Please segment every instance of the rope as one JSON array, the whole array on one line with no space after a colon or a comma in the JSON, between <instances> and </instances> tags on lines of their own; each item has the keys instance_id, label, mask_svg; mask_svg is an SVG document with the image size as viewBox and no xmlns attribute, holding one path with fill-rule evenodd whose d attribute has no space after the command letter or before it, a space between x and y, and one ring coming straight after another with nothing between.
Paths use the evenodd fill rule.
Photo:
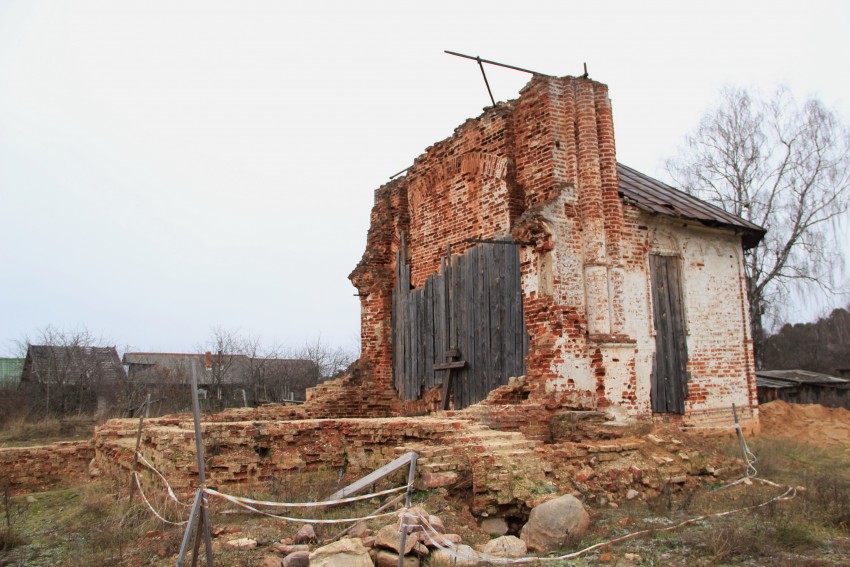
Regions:
<instances>
[{"instance_id":1,"label":"rope","mask_svg":"<svg viewBox=\"0 0 850 567\"><path fill-rule=\"evenodd\" d=\"M171 525L180 526L184 525L188 523L187 521L175 522L168 520L165 518L155 510L146 497L141 485L140 478L137 472L133 471L132 473L138 487L140 495L142 499L154 515L160 520L166 523Z\"/></svg>"},{"instance_id":2,"label":"rope","mask_svg":"<svg viewBox=\"0 0 850 567\"><path fill-rule=\"evenodd\" d=\"M224 499L236 505L256 513L269 517L285 521L294 522L326 524L348 523L352 523L365 520L369 520L398 514L396 511L353 518L333 519L320 519L298 518L291 517L273 514L256 508L250 505L245 503L234 497L209 488L204 488L204 493Z\"/></svg>"},{"instance_id":3,"label":"rope","mask_svg":"<svg viewBox=\"0 0 850 567\"><path fill-rule=\"evenodd\" d=\"M148 461L145 458L140 452L135 453L145 466L151 470L162 480L166 487L169 497L178 504L191 509L192 505L183 502L178 499L167 479Z\"/></svg>"},{"instance_id":4,"label":"rope","mask_svg":"<svg viewBox=\"0 0 850 567\"><path fill-rule=\"evenodd\" d=\"M409 485L404 485L398 487L364 495L344 498L340 499L317 502L289 503L285 502L263 501L221 493L217 493L233 501L238 501L243 503L271 507L289 508L290 507L318 507L335 505L369 499L409 489Z\"/></svg>"}]
</instances>

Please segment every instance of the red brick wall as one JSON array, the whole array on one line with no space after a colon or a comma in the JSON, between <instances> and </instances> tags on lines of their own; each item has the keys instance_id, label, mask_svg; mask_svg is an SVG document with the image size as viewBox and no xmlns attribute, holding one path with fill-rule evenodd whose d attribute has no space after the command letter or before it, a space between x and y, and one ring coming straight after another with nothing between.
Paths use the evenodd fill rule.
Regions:
<instances>
[{"instance_id":1,"label":"red brick wall","mask_svg":"<svg viewBox=\"0 0 850 567\"><path fill-rule=\"evenodd\" d=\"M606 85L583 78L534 77L514 101L501 103L459 126L452 136L433 145L417 158L405 176L377 190L366 252L350 278L362 296L362 368L377 392L392 394L391 302L396 256L404 232L413 285L417 287L438 270L448 243L460 255L472 246L463 239L510 237L534 244L520 248L523 304L531 344L526 361L530 403L576 408L599 408L618 404L633 413L648 413L648 371L654 346L651 337L647 263L656 216L649 220L632 207L625 207L618 193L618 177L612 109ZM698 378L713 373L717 377L694 380L690 407L700 408L711 395L740 400L741 378L752 381L751 348L741 334L742 316L734 315L737 327L720 339L724 352L718 356L709 348L694 348L690 368ZM432 391L427 402L394 406L393 411L419 412L436 404ZM706 279L694 271L694 293L701 293ZM736 246L725 235L718 246ZM699 324L715 325L709 313ZM747 383L748 400L756 391ZM735 278L727 274L724 287Z\"/></svg>"},{"instance_id":2,"label":"red brick wall","mask_svg":"<svg viewBox=\"0 0 850 567\"><path fill-rule=\"evenodd\" d=\"M94 445L90 440L80 442L63 442L34 447L8 448L0 448L0 488L7 483L13 492L40 491L56 486L71 486L76 485L88 478L88 466L95 454Z\"/></svg>"}]
</instances>

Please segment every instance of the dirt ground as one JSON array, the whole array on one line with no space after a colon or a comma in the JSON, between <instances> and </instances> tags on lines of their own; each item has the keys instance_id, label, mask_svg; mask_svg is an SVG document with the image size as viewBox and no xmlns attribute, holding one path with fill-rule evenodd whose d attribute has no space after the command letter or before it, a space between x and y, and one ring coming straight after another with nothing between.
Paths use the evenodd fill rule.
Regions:
<instances>
[{"instance_id":1,"label":"dirt ground","mask_svg":"<svg viewBox=\"0 0 850 567\"><path fill-rule=\"evenodd\" d=\"M842 446L850 448L850 411L843 408L829 408L814 404L791 404L778 400L760 406L761 435L765 437L780 439L791 439L824 447L833 446Z\"/></svg>"}]
</instances>

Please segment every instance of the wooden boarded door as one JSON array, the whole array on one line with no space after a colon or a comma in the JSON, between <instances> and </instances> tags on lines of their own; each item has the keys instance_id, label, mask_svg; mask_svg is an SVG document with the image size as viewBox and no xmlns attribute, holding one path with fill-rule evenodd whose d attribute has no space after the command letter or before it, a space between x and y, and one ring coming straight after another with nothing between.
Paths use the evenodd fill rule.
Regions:
<instances>
[{"instance_id":1,"label":"wooden boarded door","mask_svg":"<svg viewBox=\"0 0 850 567\"><path fill-rule=\"evenodd\" d=\"M410 289L410 268L398 260L393 305L393 356L395 385L402 397L408 400L419 399L423 390L440 385L447 372L436 372L433 365L445 362L447 350L457 348L467 366L455 370L451 384L454 407L458 409L483 400L491 390L507 383L509 377L524 375L529 339L523 315L518 246L511 242L479 244L461 256L452 256L450 266L444 259L441 275L431 275L420 289Z\"/></svg>"},{"instance_id":2,"label":"wooden boarded door","mask_svg":"<svg viewBox=\"0 0 850 567\"><path fill-rule=\"evenodd\" d=\"M650 269L656 343L656 348L651 379L651 403L653 412L684 414L684 403L687 396L687 348L682 297L682 290L678 257L652 254L650 258Z\"/></svg>"}]
</instances>

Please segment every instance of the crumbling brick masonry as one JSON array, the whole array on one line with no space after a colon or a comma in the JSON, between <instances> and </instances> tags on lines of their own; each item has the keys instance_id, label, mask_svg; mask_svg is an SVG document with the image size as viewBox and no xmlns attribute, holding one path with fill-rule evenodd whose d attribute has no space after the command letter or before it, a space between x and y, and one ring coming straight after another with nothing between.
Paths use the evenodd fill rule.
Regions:
<instances>
[{"instance_id":1,"label":"crumbling brick masonry","mask_svg":"<svg viewBox=\"0 0 850 567\"><path fill-rule=\"evenodd\" d=\"M516 100L498 104L458 127L452 136L425 150L406 174L377 189L365 254L350 277L361 297L362 367L373 393L394 394L393 359L393 292L398 258L410 265L411 285L418 289L430 275L439 273L448 244L458 257L477 244L466 239L511 239L519 244L523 310L529 341L525 359L528 395L524 402L554 408L609 409L616 414L645 416L663 414L685 421L711 421L715 412L737 403L745 419L758 423L742 251L758 242L764 231L617 163L611 103L606 85L584 78L535 76ZM423 389L419 404L405 404L403 411L416 413L436 408L441 395Z\"/></svg>"}]
</instances>

